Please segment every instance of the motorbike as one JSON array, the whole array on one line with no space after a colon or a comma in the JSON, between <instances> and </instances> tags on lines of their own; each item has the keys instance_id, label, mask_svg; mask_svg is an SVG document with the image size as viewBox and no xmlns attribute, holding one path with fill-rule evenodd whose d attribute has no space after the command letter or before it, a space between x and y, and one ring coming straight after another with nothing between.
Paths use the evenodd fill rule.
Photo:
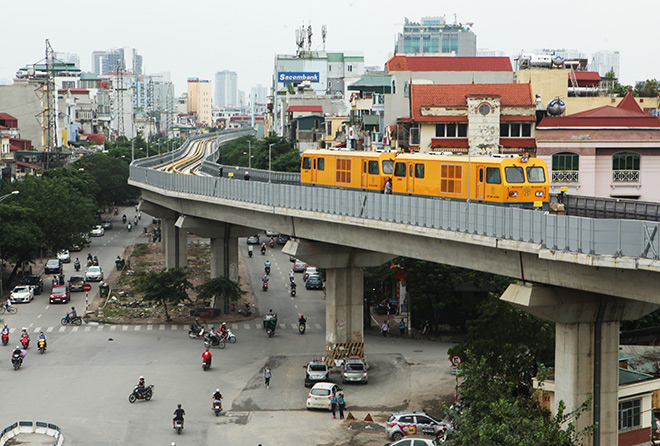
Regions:
<instances>
[{"instance_id":1,"label":"motorbike","mask_svg":"<svg viewBox=\"0 0 660 446\"><path fill-rule=\"evenodd\" d=\"M181 432L183 429L183 424L182 420L176 418L174 428L177 432L177 434L181 434Z\"/></svg>"},{"instance_id":2,"label":"motorbike","mask_svg":"<svg viewBox=\"0 0 660 446\"><path fill-rule=\"evenodd\" d=\"M77 261L75 262L74 263L74 267L75 271L80 271L80 263L81 262Z\"/></svg>"},{"instance_id":3,"label":"motorbike","mask_svg":"<svg viewBox=\"0 0 660 446\"><path fill-rule=\"evenodd\" d=\"M228 329L227 331L227 335L225 337L225 341L229 343L236 343L237 338L236 337L232 332L232 331Z\"/></svg>"},{"instance_id":4,"label":"motorbike","mask_svg":"<svg viewBox=\"0 0 660 446\"><path fill-rule=\"evenodd\" d=\"M261 246L260 251L261 249L261 254L264 255L265 255L266 251L266 247L265 246Z\"/></svg>"},{"instance_id":5,"label":"motorbike","mask_svg":"<svg viewBox=\"0 0 660 446\"><path fill-rule=\"evenodd\" d=\"M147 385L141 395L138 391L138 386L135 386L133 392L130 394L128 399L130 403L134 403L136 400L141 399L148 401L152 398L154 385Z\"/></svg>"},{"instance_id":6,"label":"motorbike","mask_svg":"<svg viewBox=\"0 0 660 446\"><path fill-rule=\"evenodd\" d=\"M137 215L135 215L133 220L135 225L137 226L138 222L138 218Z\"/></svg>"},{"instance_id":7,"label":"motorbike","mask_svg":"<svg viewBox=\"0 0 660 446\"><path fill-rule=\"evenodd\" d=\"M130 223L127 225L127 229L129 233L130 232L132 228L132 225Z\"/></svg>"},{"instance_id":8,"label":"motorbike","mask_svg":"<svg viewBox=\"0 0 660 446\"><path fill-rule=\"evenodd\" d=\"M216 416L217 416L221 413L222 409L222 405L221 400L217 399L214 399L213 404L213 410Z\"/></svg>"},{"instance_id":9,"label":"motorbike","mask_svg":"<svg viewBox=\"0 0 660 446\"><path fill-rule=\"evenodd\" d=\"M204 339L204 346L208 348L211 347L218 347L222 349L225 348L225 341L218 336L211 337L211 336L207 333Z\"/></svg>"},{"instance_id":10,"label":"motorbike","mask_svg":"<svg viewBox=\"0 0 660 446\"><path fill-rule=\"evenodd\" d=\"M94 256L93 259L93 265L95 266L99 266L99 261L97 257L98 256Z\"/></svg>"},{"instance_id":11,"label":"motorbike","mask_svg":"<svg viewBox=\"0 0 660 446\"><path fill-rule=\"evenodd\" d=\"M253 252L252 250L248 250L248 254L251 259L253 256Z\"/></svg>"},{"instance_id":12,"label":"motorbike","mask_svg":"<svg viewBox=\"0 0 660 446\"><path fill-rule=\"evenodd\" d=\"M271 249L274 248L274 241L271 237L269 244L269 245Z\"/></svg>"},{"instance_id":13,"label":"motorbike","mask_svg":"<svg viewBox=\"0 0 660 446\"><path fill-rule=\"evenodd\" d=\"M275 332L275 329L277 325L277 314L270 314L265 316L263 323L264 327L266 330L268 337L273 337Z\"/></svg>"},{"instance_id":14,"label":"motorbike","mask_svg":"<svg viewBox=\"0 0 660 446\"><path fill-rule=\"evenodd\" d=\"M251 307L249 303L245 303L245 309L240 308L238 309L238 313L245 316L250 316L252 315L252 311Z\"/></svg>"},{"instance_id":15,"label":"motorbike","mask_svg":"<svg viewBox=\"0 0 660 446\"><path fill-rule=\"evenodd\" d=\"M212 358L203 358L202 367L203 370L206 371L210 369L211 368Z\"/></svg>"},{"instance_id":16,"label":"motorbike","mask_svg":"<svg viewBox=\"0 0 660 446\"><path fill-rule=\"evenodd\" d=\"M299 322L298 326L298 330L301 335L305 333L306 327L306 323L302 322Z\"/></svg>"},{"instance_id":17,"label":"motorbike","mask_svg":"<svg viewBox=\"0 0 660 446\"><path fill-rule=\"evenodd\" d=\"M46 340L44 339L38 339L38 349L41 354L45 353L46 349Z\"/></svg>"},{"instance_id":18,"label":"motorbike","mask_svg":"<svg viewBox=\"0 0 660 446\"><path fill-rule=\"evenodd\" d=\"M79 316L74 317L76 318L71 319L69 315L68 315L61 319L61 323L64 327L65 326L69 324L76 325L80 326L82 323L82 318Z\"/></svg>"},{"instance_id":19,"label":"motorbike","mask_svg":"<svg viewBox=\"0 0 660 446\"><path fill-rule=\"evenodd\" d=\"M12 356L12 364L14 368L14 370L18 370L21 367L23 358L21 353L13 353Z\"/></svg>"},{"instance_id":20,"label":"motorbike","mask_svg":"<svg viewBox=\"0 0 660 446\"><path fill-rule=\"evenodd\" d=\"M297 296L296 295L296 287L291 287L290 290L290 295L293 297Z\"/></svg>"},{"instance_id":21,"label":"motorbike","mask_svg":"<svg viewBox=\"0 0 660 446\"><path fill-rule=\"evenodd\" d=\"M268 275L269 275L271 271L271 267L269 266L265 266L265 274Z\"/></svg>"},{"instance_id":22,"label":"motorbike","mask_svg":"<svg viewBox=\"0 0 660 446\"><path fill-rule=\"evenodd\" d=\"M30 340L29 336L25 335L22 335L21 339L21 343L24 349L28 349L30 341Z\"/></svg>"},{"instance_id":23,"label":"motorbike","mask_svg":"<svg viewBox=\"0 0 660 446\"><path fill-rule=\"evenodd\" d=\"M267 291L268 289L268 281L263 281L262 288L263 291Z\"/></svg>"},{"instance_id":24,"label":"motorbike","mask_svg":"<svg viewBox=\"0 0 660 446\"><path fill-rule=\"evenodd\" d=\"M8 344L9 338L9 334L7 333L3 333L2 336L2 342L3 346L6 346Z\"/></svg>"},{"instance_id":25,"label":"motorbike","mask_svg":"<svg viewBox=\"0 0 660 446\"><path fill-rule=\"evenodd\" d=\"M192 323L191 325L188 332L188 336L192 339L203 337L205 333L205 329L201 326L198 331L194 330Z\"/></svg>"},{"instance_id":26,"label":"motorbike","mask_svg":"<svg viewBox=\"0 0 660 446\"><path fill-rule=\"evenodd\" d=\"M118 215L118 210L116 207L114 210L114 215Z\"/></svg>"},{"instance_id":27,"label":"motorbike","mask_svg":"<svg viewBox=\"0 0 660 446\"><path fill-rule=\"evenodd\" d=\"M123 214L122 219L122 223L125 224L126 224L127 219L125 214L124 216Z\"/></svg>"}]
</instances>

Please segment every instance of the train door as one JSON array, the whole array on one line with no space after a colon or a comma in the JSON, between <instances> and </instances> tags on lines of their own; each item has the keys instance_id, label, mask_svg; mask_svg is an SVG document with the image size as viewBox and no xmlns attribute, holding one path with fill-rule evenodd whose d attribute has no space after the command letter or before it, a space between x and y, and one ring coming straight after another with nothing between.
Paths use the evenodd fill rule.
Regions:
<instances>
[{"instance_id":1,"label":"train door","mask_svg":"<svg viewBox=\"0 0 660 446\"><path fill-rule=\"evenodd\" d=\"M317 159L316 157L312 157L312 161L311 178L311 183L317 183L317 172L318 174L317 165Z\"/></svg>"},{"instance_id":2,"label":"train door","mask_svg":"<svg viewBox=\"0 0 660 446\"><path fill-rule=\"evenodd\" d=\"M368 187L368 160L364 159L362 161L361 182L361 186L364 190Z\"/></svg>"},{"instance_id":3,"label":"train door","mask_svg":"<svg viewBox=\"0 0 660 446\"><path fill-rule=\"evenodd\" d=\"M484 200L485 194L485 168L482 166L478 166L477 168L475 196L477 200Z\"/></svg>"},{"instance_id":4,"label":"train door","mask_svg":"<svg viewBox=\"0 0 660 446\"><path fill-rule=\"evenodd\" d=\"M407 178L407 185L406 189L407 193L411 194L414 193L414 164L415 163L411 162L407 164L407 169L408 173Z\"/></svg>"}]
</instances>

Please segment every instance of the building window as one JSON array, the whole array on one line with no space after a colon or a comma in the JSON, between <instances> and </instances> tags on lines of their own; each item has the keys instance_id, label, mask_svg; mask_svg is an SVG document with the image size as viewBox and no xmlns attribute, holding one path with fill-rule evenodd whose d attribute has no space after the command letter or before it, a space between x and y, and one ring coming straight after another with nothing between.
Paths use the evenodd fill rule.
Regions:
<instances>
[{"instance_id":1,"label":"building window","mask_svg":"<svg viewBox=\"0 0 660 446\"><path fill-rule=\"evenodd\" d=\"M639 172L640 170L640 155L634 152L620 152L612 156L613 163L612 178L612 182L639 182L640 178Z\"/></svg>"},{"instance_id":2,"label":"building window","mask_svg":"<svg viewBox=\"0 0 660 446\"><path fill-rule=\"evenodd\" d=\"M575 183L579 181L579 155L574 153L566 152L552 154L552 183Z\"/></svg>"},{"instance_id":3,"label":"building window","mask_svg":"<svg viewBox=\"0 0 660 446\"><path fill-rule=\"evenodd\" d=\"M641 426L641 398L619 402L618 409L619 430L629 429Z\"/></svg>"},{"instance_id":4,"label":"building window","mask_svg":"<svg viewBox=\"0 0 660 446\"><path fill-rule=\"evenodd\" d=\"M445 123L443 124L436 124L436 137L440 138L445 137L450 138L463 137L467 137L467 129L468 125L465 123Z\"/></svg>"},{"instance_id":5,"label":"building window","mask_svg":"<svg viewBox=\"0 0 660 446\"><path fill-rule=\"evenodd\" d=\"M352 72L352 67L353 69L352 65L348 64L350 65L347 65L347 70L348 72Z\"/></svg>"},{"instance_id":6,"label":"building window","mask_svg":"<svg viewBox=\"0 0 660 446\"><path fill-rule=\"evenodd\" d=\"M527 138L531 137L531 130L532 126L531 123L500 123L500 137L509 137L514 138L518 137Z\"/></svg>"},{"instance_id":7,"label":"building window","mask_svg":"<svg viewBox=\"0 0 660 446\"><path fill-rule=\"evenodd\" d=\"M409 87L409 83L406 81L404 84L404 97L408 99L410 91L409 93L410 88Z\"/></svg>"},{"instance_id":8,"label":"building window","mask_svg":"<svg viewBox=\"0 0 660 446\"><path fill-rule=\"evenodd\" d=\"M419 127L411 127L410 130L410 140L409 144L412 145L419 145L420 143L420 134Z\"/></svg>"},{"instance_id":9,"label":"building window","mask_svg":"<svg viewBox=\"0 0 660 446\"><path fill-rule=\"evenodd\" d=\"M391 85L391 88L393 96L395 93L396 95L396 82L393 78Z\"/></svg>"}]
</instances>

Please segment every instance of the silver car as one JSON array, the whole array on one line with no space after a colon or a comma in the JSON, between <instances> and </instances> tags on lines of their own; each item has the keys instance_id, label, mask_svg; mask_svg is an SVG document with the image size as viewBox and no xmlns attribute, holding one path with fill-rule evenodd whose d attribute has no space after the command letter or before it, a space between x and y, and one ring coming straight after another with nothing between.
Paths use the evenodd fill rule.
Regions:
<instances>
[{"instance_id":1,"label":"silver car","mask_svg":"<svg viewBox=\"0 0 660 446\"><path fill-rule=\"evenodd\" d=\"M319 360L315 360L308 363L306 367L305 380L305 386L308 387L314 383L326 381L328 380L330 370L327 364Z\"/></svg>"},{"instance_id":2,"label":"silver car","mask_svg":"<svg viewBox=\"0 0 660 446\"><path fill-rule=\"evenodd\" d=\"M101 267L99 266L90 266L85 274L85 280L89 282L94 281L102 281L103 279L103 272Z\"/></svg>"},{"instance_id":3,"label":"silver car","mask_svg":"<svg viewBox=\"0 0 660 446\"><path fill-rule=\"evenodd\" d=\"M34 291L32 286L26 285L21 285L15 287L10 294L10 299L12 303L29 303L34 297Z\"/></svg>"},{"instance_id":4,"label":"silver car","mask_svg":"<svg viewBox=\"0 0 660 446\"><path fill-rule=\"evenodd\" d=\"M368 377L367 366L364 360L358 357L350 357L343 362L342 369L342 383L351 382L358 382L366 384L368 383Z\"/></svg>"}]
</instances>

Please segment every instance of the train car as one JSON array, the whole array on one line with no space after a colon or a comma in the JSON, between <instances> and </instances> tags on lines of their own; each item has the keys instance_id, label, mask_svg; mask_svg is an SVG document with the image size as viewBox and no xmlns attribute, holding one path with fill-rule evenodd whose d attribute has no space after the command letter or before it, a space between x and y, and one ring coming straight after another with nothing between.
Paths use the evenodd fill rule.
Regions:
<instances>
[{"instance_id":1,"label":"train car","mask_svg":"<svg viewBox=\"0 0 660 446\"><path fill-rule=\"evenodd\" d=\"M317 186L358 189L379 192L384 190L385 182L392 176L396 152L371 152L344 150L308 150L303 153L301 164L301 183Z\"/></svg>"},{"instance_id":2,"label":"train car","mask_svg":"<svg viewBox=\"0 0 660 446\"><path fill-rule=\"evenodd\" d=\"M392 189L394 194L402 194L451 199L486 203L527 208L548 208L549 196L549 183L547 175L547 167L543 159L502 155L501 156L479 157L459 155L411 154L399 154L395 161Z\"/></svg>"}]
</instances>

